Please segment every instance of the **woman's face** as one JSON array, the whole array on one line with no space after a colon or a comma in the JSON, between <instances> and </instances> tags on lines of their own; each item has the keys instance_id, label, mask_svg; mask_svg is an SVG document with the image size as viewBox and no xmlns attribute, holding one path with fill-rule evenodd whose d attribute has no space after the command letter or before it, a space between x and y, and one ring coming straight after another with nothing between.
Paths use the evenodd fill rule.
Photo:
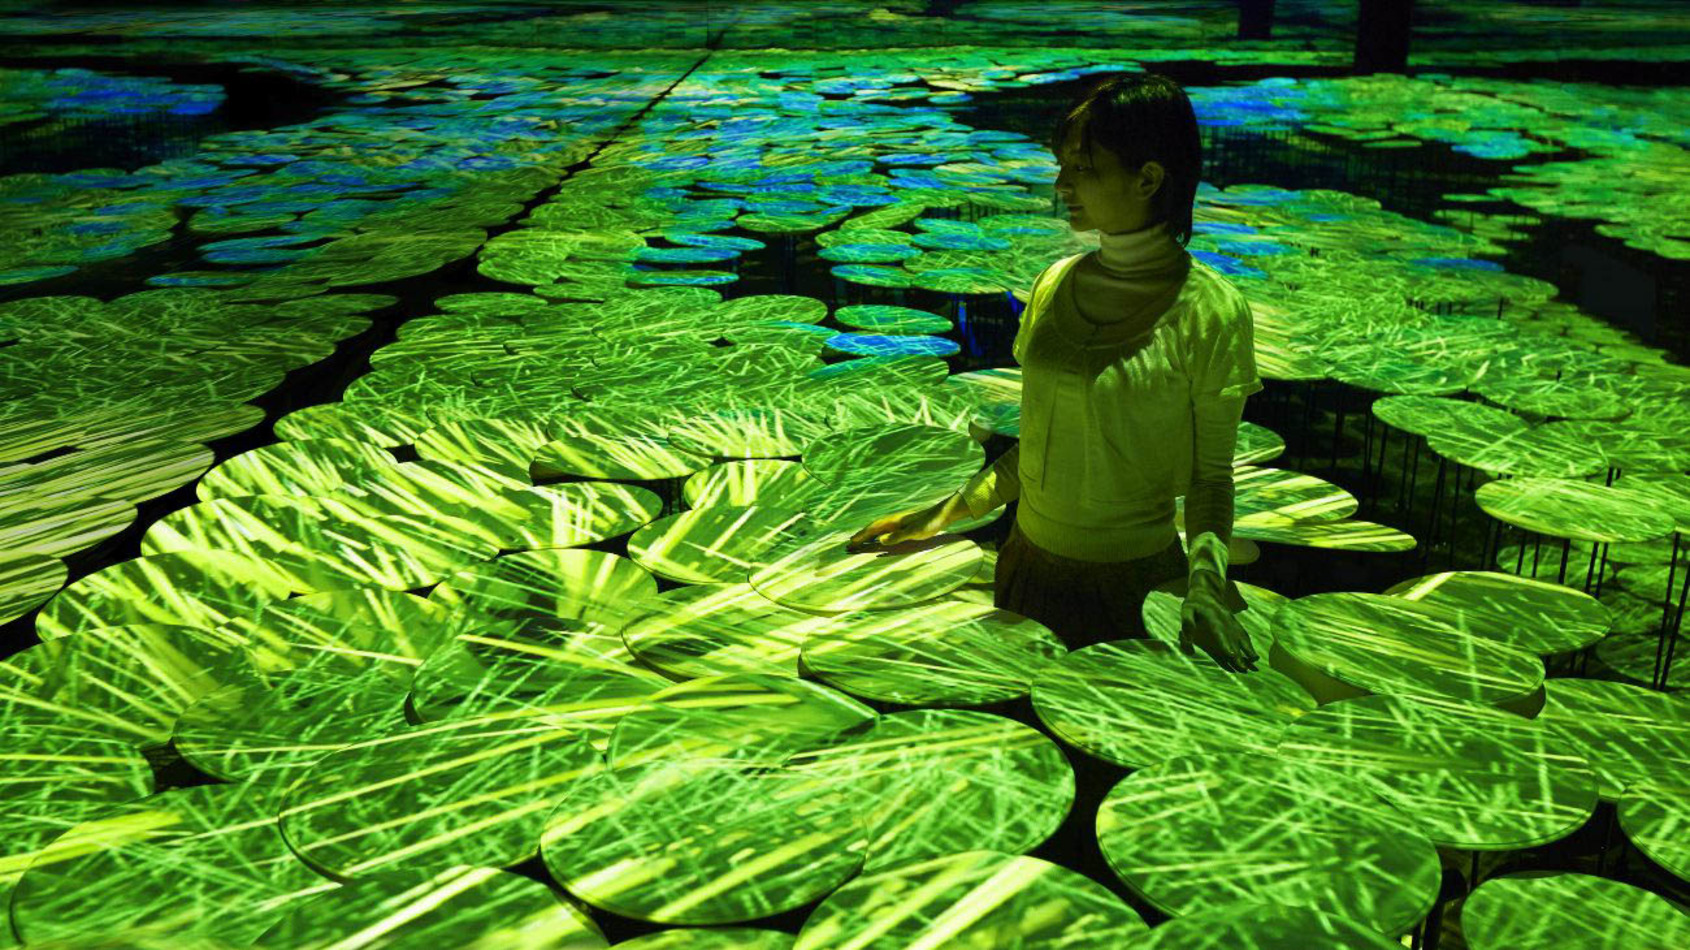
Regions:
<instances>
[{"instance_id":1,"label":"woman's face","mask_svg":"<svg viewBox=\"0 0 1690 950\"><path fill-rule=\"evenodd\" d=\"M1162 181L1164 170L1159 163L1152 161L1135 171L1123 168L1117 156L1108 149L1094 143L1088 152L1082 147L1083 119L1071 126L1066 140L1057 154L1059 171L1055 186L1058 197L1069 207L1069 222L1074 231L1098 230L1108 233L1135 231L1147 226L1153 217L1150 201Z\"/></svg>"}]
</instances>

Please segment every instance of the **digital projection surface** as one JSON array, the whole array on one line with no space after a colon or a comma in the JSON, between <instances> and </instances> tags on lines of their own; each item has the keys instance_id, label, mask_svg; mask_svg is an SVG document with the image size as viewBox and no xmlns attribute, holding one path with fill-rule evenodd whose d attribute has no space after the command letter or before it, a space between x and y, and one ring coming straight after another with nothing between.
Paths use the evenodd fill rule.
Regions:
<instances>
[{"instance_id":1,"label":"digital projection surface","mask_svg":"<svg viewBox=\"0 0 1690 950\"><path fill-rule=\"evenodd\" d=\"M1529 948L1680 950L1690 944L1690 671L1681 632L1690 565L1690 387L1683 303L1690 235L1684 86L1555 79L1547 59L1690 61L1690 19L1677 4L1436 3L1405 75L1346 76L1354 14L1283 0L1274 40L1235 41L1236 3L818 1L810 4L452 2L55 5L0 0L0 735L0 948L693 950ZM1045 125L1091 80L1165 68L1189 89L1209 155L1187 250L1250 300L1260 377L1233 449L1233 615L1265 663L1243 675L1180 648L1185 579L1159 585L1141 606L1147 637L1074 646L992 600L1013 506L956 522L932 538L857 552L845 542L874 519L940 503L1019 440L1022 376L1008 346L1038 273L1099 243L1058 215ZM1628 329L1600 314L1540 253L1575 232L1655 289L1656 324ZM187 119L222 122L166 161L78 162L64 136L178 137ZM1354 186L1310 185L1332 154L1344 157Z\"/></svg>"}]
</instances>

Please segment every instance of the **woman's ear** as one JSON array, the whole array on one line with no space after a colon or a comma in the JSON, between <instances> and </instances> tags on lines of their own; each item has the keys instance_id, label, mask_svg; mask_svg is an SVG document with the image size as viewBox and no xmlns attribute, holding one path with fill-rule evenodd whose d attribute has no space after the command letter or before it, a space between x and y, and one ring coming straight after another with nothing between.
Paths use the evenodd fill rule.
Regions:
<instances>
[{"instance_id":1,"label":"woman's ear","mask_svg":"<svg viewBox=\"0 0 1690 950\"><path fill-rule=\"evenodd\" d=\"M1156 193L1165 176L1165 169L1158 162L1148 161L1142 166L1137 186L1141 197L1147 199Z\"/></svg>"}]
</instances>

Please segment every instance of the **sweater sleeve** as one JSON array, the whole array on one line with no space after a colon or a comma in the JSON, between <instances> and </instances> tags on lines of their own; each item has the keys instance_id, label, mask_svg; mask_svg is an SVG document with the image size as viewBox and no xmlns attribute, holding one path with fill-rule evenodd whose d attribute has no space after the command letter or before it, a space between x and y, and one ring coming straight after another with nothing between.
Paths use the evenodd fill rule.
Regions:
<instances>
[{"instance_id":1,"label":"sweater sleeve","mask_svg":"<svg viewBox=\"0 0 1690 950\"><path fill-rule=\"evenodd\" d=\"M970 479L960 491L959 496L967 507L971 517L978 518L1000 506L1018 498L1020 485L1018 471L1020 445L1017 444L1002 455L990 466L984 468Z\"/></svg>"},{"instance_id":2,"label":"sweater sleeve","mask_svg":"<svg viewBox=\"0 0 1690 950\"><path fill-rule=\"evenodd\" d=\"M1190 573L1207 568L1225 580L1228 566L1228 544L1231 538L1234 516L1233 460L1237 429L1242 416L1244 397L1229 397L1194 403L1193 476L1185 502L1185 521Z\"/></svg>"},{"instance_id":3,"label":"sweater sleeve","mask_svg":"<svg viewBox=\"0 0 1690 950\"><path fill-rule=\"evenodd\" d=\"M1020 482L1018 472L1020 448L1019 443L1002 455L992 464L974 475L957 494L967 507L971 517L977 518L1019 497ZM1012 349L1013 356L1018 366L1023 363L1026 343L1034 317L1034 305L1044 281L1062 261L1048 265L1035 277L1026 303L1021 312Z\"/></svg>"},{"instance_id":4,"label":"sweater sleeve","mask_svg":"<svg viewBox=\"0 0 1690 950\"><path fill-rule=\"evenodd\" d=\"M1200 310L1188 347L1187 354L1193 404L1198 406L1233 397L1246 397L1264 388L1256 366L1253 317L1248 300L1234 289L1229 301L1219 306Z\"/></svg>"}]
</instances>

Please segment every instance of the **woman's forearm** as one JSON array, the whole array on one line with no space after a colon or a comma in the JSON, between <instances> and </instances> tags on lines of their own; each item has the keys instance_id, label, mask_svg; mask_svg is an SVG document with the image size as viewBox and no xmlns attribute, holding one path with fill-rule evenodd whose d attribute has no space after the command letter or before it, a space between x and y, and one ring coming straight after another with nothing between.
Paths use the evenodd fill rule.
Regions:
<instances>
[{"instance_id":1,"label":"woman's forearm","mask_svg":"<svg viewBox=\"0 0 1690 950\"><path fill-rule=\"evenodd\" d=\"M1212 585L1218 590L1225 582L1229 562L1228 545L1231 538L1234 516L1234 486L1230 476L1224 480L1202 480L1193 482L1186 497L1184 510L1189 566L1188 578L1193 587L1205 584ZM1213 577L1198 577L1200 571L1212 571Z\"/></svg>"},{"instance_id":2,"label":"woman's forearm","mask_svg":"<svg viewBox=\"0 0 1690 950\"><path fill-rule=\"evenodd\" d=\"M982 469L971 478L957 494L967 508L970 517L978 518L1019 497L1018 465L1020 444L1017 444L997 459L993 464Z\"/></svg>"}]
</instances>

